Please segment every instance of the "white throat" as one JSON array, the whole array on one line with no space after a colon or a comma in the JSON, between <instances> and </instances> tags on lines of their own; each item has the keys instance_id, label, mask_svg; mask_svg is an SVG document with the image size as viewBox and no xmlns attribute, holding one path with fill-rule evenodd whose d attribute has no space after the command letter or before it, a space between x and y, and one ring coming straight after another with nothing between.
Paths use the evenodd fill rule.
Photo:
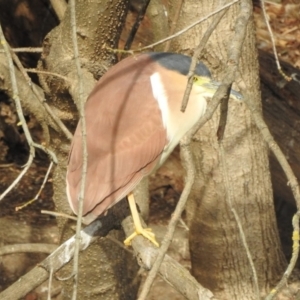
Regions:
<instances>
[{"instance_id":1,"label":"white throat","mask_svg":"<svg viewBox=\"0 0 300 300\"><path fill-rule=\"evenodd\" d=\"M181 101L183 97L184 91L178 95L173 95L179 102L176 106L177 111L170 112L169 101L165 87L160 75L158 71L150 76L150 79L152 90L153 95L157 102L161 112L163 124L166 129L167 133L167 137L169 142L166 146L162 155L160 162L162 164L180 141L180 140L196 123L205 112L207 103L205 99L200 91L194 90L191 94L187 108L184 114L180 111Z\"/></svg>"}]
</instances>

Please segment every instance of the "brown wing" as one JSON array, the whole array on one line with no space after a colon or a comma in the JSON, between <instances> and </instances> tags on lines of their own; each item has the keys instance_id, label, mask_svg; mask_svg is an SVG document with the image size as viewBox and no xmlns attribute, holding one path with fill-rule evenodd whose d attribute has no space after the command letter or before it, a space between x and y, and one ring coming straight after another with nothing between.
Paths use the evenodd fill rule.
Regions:
<instances>
[{"instance_id":1,"label":"brown wing","mask_svg":"<svg viewBox=\"0 0 300 300\"><path fill-rule=\"evenodd\" d=\"M144 176L148 174L154 169L167 142L166 132L161 119L161 113L156 101L153 97L150 82L150 76L154 69L153 63L145 55L128 58L109 70L102 78L92 92L87 102L85 111L86 119L88 161L85 193L83 215L86 215L84 223L89 223L130 192ZM81 127L79 123L74 136L69 162L67 176L67 190L69 201L76 214L80 187L82 167L82 150Z\"/></svg>"}]
</instances>

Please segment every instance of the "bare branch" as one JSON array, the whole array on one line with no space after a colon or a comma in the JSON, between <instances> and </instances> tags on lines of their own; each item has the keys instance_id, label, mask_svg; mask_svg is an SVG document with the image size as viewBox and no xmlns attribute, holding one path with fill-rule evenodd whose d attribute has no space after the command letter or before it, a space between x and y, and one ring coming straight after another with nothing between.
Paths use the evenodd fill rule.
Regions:
<instances>
[{"instance_id":1,"label":"bare branch","mask_svg":"<svg viewBox=\"0 0 300 300\"><path fill-rule=\"evenodd\" d=\"M34 47L26 47L22 48L11 48L12 51L17 53L20 52L37 53L42 53L43 49L43 48L38 47L32 48ZM0 53L5 53L5 51L1 49L0 48Z\"/></svg>"},{"instance_id":2,"label":"bare branch","mask_svg":"<svg viewBox=\"0 0 300 300\"><path fill-rule=\"evenodd\" d=\"M52 118L59 128L66 136L68 139L72 139L72 135L60 119L61 118L57 117L50 107L39 94L36 86L32 83L31 79L26 72L25 68L24 68L19 59L17 55L11 51L11 54L14 61L25 79L28 85L32 90L33 93L40 102L41 103L42 103L45 108L47 112Z\"/></svg>"},{"instance_id":3,"label":"bare branch","mask_svg":"<svg viewBox=\"0 0 300 300\"><path fill-rule=\"evenodd\" d=\"M34 158L34 155L31 153L30 152L29 158L24 168L19 174L16 178L10 185L0 196L0 201L3 200L6 195L16 186L27 172L31 165Z\"/></svg>"},{"instance_id":4,"label":"bare branch","mask_svg":"<svg viewBox=\"0 0 300 300\"><path fill-rule=\"evenodd\" d=\"M286 176L288 181L288 185L290 186L294 196L296 203L298 212L300 212L300 194L299 185L296 177L286 158L277 144L270 132L260 112L260 108L255 105L250 99L248 95L246 89L242 93L246 95L245 102L251 112L254 121L257 127L260 131L262 136L272 152L275 156L283 170Z\"/></svg>"},{"instance_id":5,"label":"bare branch","mask_svg":"<svg viewBox=\"0 0 300 300\"><path fill-rule=\"evenodd\" d=\"M141 48L129 50L113 49L104 45L103 48L104 48L115 53L125 53L133 55L135 51L136 52L141 52L149 49L153 49L154 47L164 43L173 39L181 35L192 28L201 23L205 21L214 15L228 8L241 0L235 0L223 6L222 7L213 12L209 14L205 17L200 19L188 26L172 35L168 36L168 37L149 45Z\"/></svg>"},{"instance_id":6,"label":"bare branch","mask_svg":"<svg viewBox=\"0 0 300 300\"><path fill-rule=\"evenodd\" d=\"M293 254L287 269L284 274L282 280L278 284L275 289L272 290L267 298L269 300L273 298L280 290L288 279L291 273L295 266L295 264L299 255L299 226L300 204L300 194L299 185L296 177L286 158L272 136L266 124L261 115L260 110L256 105L249 100L248 94L245 98L245 102L251 112L252 117L263 138L274 155L278 161L284 172L288 180L288 184L291 188L296 202L297 208L297 212L293 219L293 226L294 230L293 237ZM248 92L244 91L242 92L246 94Z\"/></svg>"},{"instance_id":7,"label":"bare branch","mask_svg":"<svg viewBox=\"0 0 300 300\"><path fill-rule=\"evenodd\" d=\"M43 74L53 76L55 76L64 80L69 84L70 84L70 82L69 78L66 77L62 75L56 73L44 71L30 68L24 68L25 71L29 73Z\"/></svg>"},{"instance_id":8,"label":"bare branch","mask_svg":"<svg viewBox=\"0 0 300 300\"><path fill-rule=\"evenodd\" d=\"M188 134L191 139L205 123L210 119L217 108L221 100L226 97L229 89L235 79L235 75L238 68L242 47L246 34L245 35L246 25L249 19L249 6L247 1L242 1L241 8L241 12L237 19L236 25L235 27L236 31L231 43L231 47L228 51L228 67L222 81L223 84L217 90L207 108L206 112L194 127ZM237 28L243 29L238 31Z\"/></svg>"},{"instance_id":9,"label":"bare branch","mask_svg":"<svg viewBox=\"0 0 300 300\"><path fill-rule=\"evenodd\" d=\"M174 287L174 288L188 299L193 299L198 300L198 292L205 294L208 297L200 299L216 299L212 297L212 293L208 290L202 287L195 279L182 265L175 261L166 254L159 270L158 274L168 283ZM151 269L159 252L159 249L155 248L147 241L141 236L137 236L132 242L132 246L134 250L138 259L138 263L142 266L141 267L147 270ZM128 237L132 232L132 228L134 228L132 217L128 217L122 221L122 226Z\"/></svg>"},{"instance_id":10,"label":"bare branch","mask_svg":"<svg viewBox=\"0 0 300 300\"><path fill-rule=\"evenodd\" d=\"M52 287L53 275L53 270L51 267L49 277L48 287L47 300L51 300L51 291Z\"/></svg>"},{"instance_id":11,"label":"bare branch","mask_svg":"<svg viewBox=\"0 0 300 300\"><path fill-rule=\"evenodd\" d=\"M61 131L59 127L52 116L50 116L51 112L47 111L47 104L44 99L45 99L44 92L40 87L31 82L31 80L24 79L28 77L25 71L22 72L15 68L15 77L16 75L19 90L19 94L22 95L21 101L23 109L28 112L32 113L41 124L45 133L45 127L42 125L47 123L51 127L58 132ZM11 88L11 84L9 67L8 63L3 54L0 54L0 68L1 72L0 89L6 93L9 97L13 98L13 92ZM23 68L20 62L19 67ZM34 85L35 92L33 92L33 87ZM51 108L48 109L51 110Z\"/></svg>"},{"instance_id":12,"label":"bare branch","mask_svg":"<svg viewBox=\"0 0 300 300\"><path fill-rule=\"evenodd\" d=\"M52 269L54 274L57 271L67 263L71 260L74 254L75 242L75 235L68 240L60 246L49 256L42 262L37 266L16 282L13 284L0 294L0 298L3 300L7 300L12 299L12 294L14 299L19 299L23 297L30 291L48 279L50 270L51 271ZM101 221L97 221L83 231L81 235L82 239L80 245L82 250L86 248L90 243L96 239L93 235L102 227Z\"/></svg>"},{"instance_id":13,"label":"bare branch","mask_svg":"<svg viewBox=\"0 0 300 300\"><path fill-rule=\"evenodd\" d=\"M178 221L181 217L182 213L185 208L186 203L195 179L195 169L191 153L189 148L189 144L190 140L184 137L180 144L182 152L183 165L185 166L187 175L186 178L186 183L178 203L169 223L168 228L160 247L154 263L149 273L145 282L138 300L145 300L149 292L155 278L161 265L163 260L172 240Z\"/></svg>"},{"instance_id":14,"label":"bare branch","mask_svg":"<svg viewBox=\"0 0 300 300\"><path fill-rule=\"evenodd\" d=\"M37 266L5 290L0 295L0 300L11 300L13 294L13 298L18 299L23 297L30 291L48 279L52 271L54 274L72 259L74 255L76 238L75 235L60 246L49 256ZM133 221L131 216L125 217L130 213L128 207L127 201L121 201L111 208L107 215L99 219L92 223L80 232L80 242L79 247L82 252L100 236L103 237L107 235L109 231L116 228L119 224L120 220L124 219L122 222L122 226L128 237L134 229ZM214 299L211 292L200 285L182 265L166 255L163 263L160 268L159 273L165 280L188 299L193 300L199 300L199 295L204 295L202 299L210 300ZM157 253L156 248L149 246L149 242L142 237L138 236L132 241L132 245L137 257L138 261L146 269L150 269Z\"/></svg>"},{"instance_id":15,"label":"bare branch","mask_svg":"<svg viewBox=\"0 0 300 300\"><path fill-rule=\"evenodd\" d=\"M78 86L80 109L79 108L80 119L82 140L82 144L83 154L81 179L79 196L78 203L78 217L76 227L76 234L75 238L76 240L74 252L73 271L74 278L73 279L73 290L72 299L75 300L77 299L78 280L79 273L78 275L79 254L81 238L81 226L83 210L83 203L85 190L87 169L87 163L88 155L87 151L86 132L86 126L84 104L85 103L83 85L81 65L80 63L78 45L77 38L76 19L76 15L75 0L70 0L70 10L72 34L72 39L77 76L79 87Z\"/></svg>"},{"instance_id":16,"label":"bare branch","mask_svg":"<svg viewBox=\"0 0 300 300\"><path fill-rule=\"evenodd\" d=\"M189 300L217 300L213 295L211 291L201 286L191 274L180 264L168 256L163 254L164 256L157 273L168 283ZM159 249L153 247L151 243L140 236L135 237L132 241L132 246L136 255L138 262L144 269L152 271L155 267L155 263L164 251L163 249L167 249L172 238L174 228L175 230L178 215L181 215L181 210L184 209L184 202L188 196L191 186L187 185L186 186L179 201L181 201L181 204L177 206L171 220L172 225L168 227L168 230L164 239ZM127 237L131 234L134 227L132 217L130 216L122 221L122 225ZM185 152L184 156L190 161L190 153L185 140L182 143ZM138 299L140 300L143 293L146 282Z\"/></svg>"},{"instance_id":17,"label":"bare branch","mask_svg":"<svg viewBox=\"0 0 300 300\"><path fill-rule=\"evenodd\" d=\"M24 253L22 252L29 253L47 253L49 254L53 252L58 247L57 245L49 244L32 243L30 244L14 244L2 246L0 249L0 256L3 255L18 253Z\"/></svg>"},{"instance_id":18,"label":"bare branch","mask_svg":"<svg viewBox=\"0 0 300 300\"><path fill-rule=\"evenodd\" d=\"M1 194L0 199L1 200L15 187L30 167L32 163L35 156L35 148L40 148L51 157L53 162L57 164L57 160L55 155L52 151L45 147L34 142L33 141L30 133L24 116L20 98L16 75L15 70L13 63L13 58L18 67L22 70L23 68L18 58L14 52L12 52L10 48L5 39L1 25L0 28L0 37L1 43L5 52L9 69L10 78L13 94L13 98L15 102L16 110L25 135L27 141L29 146L29 157L27 162L24 168L10 186ZM39 94L34 85L31 84L31 80L29 78L29 85L33 90L36 97L39 98Z\"/></svg>"},{"instance_id":19,"label":"bare branch","mask_svg":"<svg viewBox=\"0 0 300 300\"><path fill-rule=\"evenodd\" d=\"M234 80L236 71L238 67L239 57L240 59L242 45L246 35L245 33L250 14L249 13L249 7L242 3L248 1L242 1L241 12L237 18L236 27L243 26L241 30L237 31L233 40L236 47L229 49L229 56L228 61L231 61L231 66L228 70L224 81L228 81L222 86L220 86L215 94L211 103L211 107L207 109L205 114L198 123L185 138L185 148L192 137L207 120L211 118L214 112L221 100L228 91L228 86L230 86ZM169 225L168 230L161 247L159 250L159 254L145 282L145 284L141 294L138 300L145 300L155 277L157 271L172 237L171 233L173 232L178 220L173 220L178 217L176 215L177 211L180 219L180 215L184 208L185 207L177 207L184 202L184 206L191 189L189 186L190 182L194 182L194 176L192 171L193 167L193 163L187 163L187 176L186 185L180 199ZM185 160L187 161L191 159L185 151ZM186 191L187 195L183 195Z\"/></svg>"},{"instance_id":20,"label":"bare branch","mask_svg":"<svg viewBox=\"0 0 300 300\"><path fill-rule=\"evenodd\" d=\"M221 13L214 18L214 19L206 31L198 45L195 49L192 59L188 75L188 81L187 85L182 102L181 109L182 112L184 112L187 106L189 97L191 92L193 82L193 78L195 71L197 63L197 59L199 58L209 39L209 38L227 11L228 9L221 11Z\"/></svg>"},{"instance_id":21,"label":"bare branch","mask_svg":"<svg viewBox=\"0 0 300 300\"><path fill-rule=\"evenodd\" d=\"M45 176L42 184L38 192L34 198L28 201L24 204L15 208L16 211L20 210L36 201L37 201L47 181L51 170L53 166L53 162L52 160L48 168L47 172Z\"/></svg>"},{"instance_id":22,"label":"bare branch","mask_svg":"<svg viewBox=\"0 0 300 300\"><path fill-rule=\"evenodd\" d=\"M33 289L48 279L50 271L53 270L54 274L72 259L74 254L76 240L74 235L60 246L49 256L37 266L20 279L0 294L0 300L20 299ZM110 230L115 229L120 225L120 221L129 213L127 201L120 201L109 211L107 215L102 217L101 219L94 222L81 231L80 237L81 237L79 246L81 250L86 249L90 243L96 240L99 236L104 237L108 234Z\"/></svg>"},{"instance_id":23,"label":"bare branch","mask_svg":"<svg viewBox=\"0 0 300 300\"><path fill-rule=\"evenodd\" d=\"M29 157L24 169L7 189L1 194L0 199L1 201L7 194L7 193L13 189L21 179L30 167L34 158L35 154L35 149L33 145L33 141L31 135L27 126L25 118L23 114L22 107L20 101L19 94L13 61L11 55L10 51L9 46L6 41L0 24L0 41L3 46L8 64L13 93L13 98L15 102L16 108L17 113L20 121L27 141L30 149Z\"/></svg>"},{"instance_id":24,"label":"bare branch","mask_svg":"<svg viewBox=\"0 0 300 300\"><path fill-rule=\"evenodd\" d=\"M58 212L45 210L41 210L42 215L43 214L47 214L52 216L66 218L72 220L77 221L77 217L72 216L67 214Z\"/></svg>"},{"instance_id":25,"label":"bare branch","mask_svg":"<svg viewBox=\"0 0 300 300\"><path fill-rule=\"evenodd\" d=\"M288 279L294 269L298 259L299 253L299 212L297 212L294 216L292 221L293 227L293 234L292 238L293 242L293 250L291 259L289 264L280 281L275 288L272 289L269 294L265 299L266 300L272 300L287 284Z\"/></svg>"},{"instance_id":26,"label":"bare branch","mask_svg":"<svg viewBox=\"0 0 300 300\"><path fill-rule=\"evenodd\" d=\"M264 0L261 0L261 5L265 22L267 26L267 27L270 37L273 50L273 52L275 59L278 71L282 75L285 80L290 81L294 78L292 77L290 77L284 73L282 69L280 64L276 47L275 42L274 36L269 22L268 17L265 6Z\"/></svg>"},{"instance_id":27,"label":"bare branch","mask_svg":"<svg viewBox=\"0 0 300 300\"><path fill-rule=\"evenodd\" d=\"M213 12L209 14L205 17L200 19L188 26L174 34L166 38L152 44L138 49L132 50L130 51L134 52L138 52L153 48L156 46L166 42L179 36L192 28L197 25L208 19L214 15L231 6L236 3L240 1L241 0L235 0L225 5Z\"/></svg>"}]
</instances>

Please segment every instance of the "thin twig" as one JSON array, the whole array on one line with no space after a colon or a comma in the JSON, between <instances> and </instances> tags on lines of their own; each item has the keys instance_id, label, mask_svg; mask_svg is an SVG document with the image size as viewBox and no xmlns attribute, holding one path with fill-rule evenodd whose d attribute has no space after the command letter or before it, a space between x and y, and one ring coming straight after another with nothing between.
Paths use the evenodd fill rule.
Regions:
<instances>
[{"instance_id":1,"label":"thin twig","mask_svg":"<svg viewBox=\"0 0 300 300\"><path fill-rule=\"evenodd\" d=\"M34 158L34 154L32 153L30 153L29 158L26 164L23 169L15 179L10 185L0 196L0 201L16 186L27 172L31 165Z\"/></svg>"},{"instance_id":2,"label":"thin twig","mask_svg":"<svg viewBox=\"0 0 300 300\"><path fill-rule=\"evenodd\" d=\"M184 203L189 195L190 189L189 183L194 181L194 177L193 179L187 181L187 182L177 205L175 211L169 224L168 230L163 241L158 254L155 262L144 284L144 286L140 296L137 300L144 300L149 292L154 279L157 273L157 269L158 269L171 240L172 234L177 221L180 216L181 209L185 209L179 203ZM212 99L205 113L190 132L184 137L185 141L190 141L197 131L210 119L217 108L223 96L224 92L225 86L220 86L215 94ZM190 168L188 168L187 176L193 172L194 164L192 163ZM185 145L181 144L181 146L187 146L187 144ZM187 155L186 159L190 155L186 154Z\"/></svg>"},{"instance_id":3,"label":"thin twig","mask_svg":"<svg viewBox=\"0 0 300 300\"><path fill-rule=\"evenodd\" d=\"M86 126L84 106L85 102L83 98L84 93L83 86L81 65L79 55L78 45L77 38L76 19L76 15L75 0L71 0L69 4L70 4L71 19L72 36L72 40L74 53L74 58L76 67L78 82L78 87L80 107L80 114L81 128L83 156L82 170L80 188L78 203L78 217L76 227L76 234L75 238L76 240L74 252L73 271L74 278L73 279L73 289L72 300L77 300L78 280L78 272L79 256L81 233L81 227L83 208L83 202L85 190L87 167L87 161L88 155L87 151L86 134Z\"/></svg>"},{"instance_id":4,"label":"thin twig","mask_svg":"<svg viewBox=\"0 0 300 300\"><path fill-rule=\"evenodd\" d=\"M204 115L184 139L186 141L190 141L194 135L207 120L211 118L213 113L223 97L228 88L233 82L241 53L241 49L245 38L245 29L250 16L249 11L249 6L242 2L245 13L241 13L238 18L236 24L243 25L245 25L242 30L235 34L233 41L234 45L238 45L236 50L231 52L228 59L231 63L231 68L228 68L224 85L219 87L213 98L210 106ZM189 180L194 181L194 178L187 180L184 189L168 227L167 233L163 241L155 262L146 280L139 299L142 300L146 299L161 262L171 241L174 230L189 194L191 188ZM189 177L189 172L193 172L189 169L193 169L194 164L189 165L187 162L188 168L187 173L187 177ZM184 157L187 161L189 156L186 151L186 157ZM242 19L246 23L242 24ZM223 9L228 8L225 5ZM185 195L182 195L186 192L189 192ZM187 147L188 142L184 145ZM221 8L218 12L222 10Z\"/></svg>"},{"instance_id":5,"label":"thin twig","mask_svg":"<svg viewBox=\"0 0 300 300\"><path fill-rule=\"evenodd\" d=\"M7 245L0 247L0 256L5 255L19 253L45 253L49 254L56 250L56 248L59 246L51 244L31 243L27 243L29 244L15 244Z\"/></svg>"},{"instance_id":6,"label":"thin twig","mask_svg":"<svg viewBox=\"0 0 300 300\"><path fill-rule=\"evenodd\" d=\"M33 92L33 93L40 102L41 103L42 103L45 108L47 112L56 124L60 130L64 133L66 137L70 140L72 139L72 135L70 132L60 119L52 110L45 100L40 96L35 84L32 83L31 79L26 72L24 68L17 55L11 51L11 55L15 63L23 76L27 82L27 83L31 88Z\"/></svg>"},{"instance_id":7,"label":"thin twig","mask_svg":"<svg viewBox=\"0 0 300 300\"><path fill-rule=\"evenodd\" d=\"M193 161L191 152L189 147L190 139L184 137L180 144L182 153L183 165L185 166L187 175L186 178L186 183L178 203L169 223L168 228L160 247L155 261L146 279L140 295L138 300L145 300L148 294L159 269L171 242L179 219L180 219L183 211L184 211L186 203L195 179L195 169Z\"/></svg>"},{"instance_id":8,"label":"thin twig","mask_svg":"<svg viewBox=\"0 0 300 300\"><path fill-rule=\"evenodd\" d=\"M52 283L53 277L54 271L53 273L53 268L50 268L49 276L48 287L47 296L47 300L51 300L51 293Z\"/></svg>"},{"instance_id":9,"label":"thin twig","mask_svg":"<svg viewBox=\"0 0 300 300\"><path fill-rule=\"evenodd\" d=\"M183 267L180 263L176 262L167 255L165 255L162 263L159 269L159 275L168 283L172 286L187 299L194 300L213 300L211 299L217 300L213 295L211 291L201 286L185 267ZM147 270L151 269L155 261L158 254L159 250L142 237L138 236L132 240L132 246L136 255L139 264L143 269ZM131 235L134 228L133 218L130 216L122 221L122 225L123 229L127 236ZM144 227L143 220L141 219Z\"/></svg>"},{"instance_id":10,"label":"thin twig","mask_svg":"<svg viewBox=\"0 0 300 300\"><path fill-rule=\"evenodd\" d=\"M283 277L276 287L269 294L266 299L270 300L277 294L287 281L291 273L295 266L295 263L298 258L299 254L299 226L300 204L300 191L298 182L296 177L286 158L278 145L271 134L268 127L262 117L260 112L260 108L256 106L250 100L249 96L245 97L245 102L251 112L251 115L263 138L274 155L279 163L285 174L287 178L288 184L290 186L294 196L297 207L297 212L293 219L293 226L294 230L293 237L293 254L291 260ZM248 92L244 91L243 93L245 94Z\"/></svg>"},{"instance_id":11,"label":"thin twig","mask_svg":"<svg viewBox=\"0 0 300 300\"><path fill-rule=\"evenodd\" d=\"M130 50L133 52L140 52L149 49L153 48L156 46L166 42L177 37L181 35L192 28L206 20L225 9L240 1L241 0L235 0L225 5L197 21L188 26L174 34L170 36L152 44L135 50Z\"/></svg>"},{"instance_id":12,"label":"thin twig","mask_svg":"<svg viewBox=\"0 0 300 300\"><path fill-rule=\"evenodd\" d=\"M12 166L19 167L13 163L8 163L6 164L0 164L0 168L5 168L14 167Z\"/></svg>"},{"instance_id":13,"label":"thin twig","mask_svg":"<svg viewBox=\"0 0 300 300\"><path fill-rule=\"evenodd\" d=\"M242 0L241 5L241 11L235 23L235 28L234 26L235 33L239 33L240 40L237 41L239 46L238 48L239 50L236 56L232 55L228 59L229 63L234 59L235 67L236 65L235 72L236 72L239 61L239 56L240 58L243 41L242 36L246 37L246 32L248 21L252 13L252 10L250 6ZM217 137L220 143L222 141L226 127L228 110L229 95L232 85L233 81L228 83L226 97L223 98L220 107L220 116L218 128L217 133ZM232 47L232 43L229 43L228 51L230 51L230 47Z\"/></svg>"},{"instance_id":14,"label":"thin twig","mask_svg":"<svg viewBox=\"0 0 300 300\"><path fill-rule=\"evenodd\" d=\"M227 11L229 9L225 9L219 14L214 18L212 22L207 29L198 45L195 49L192 59L188 75L187 74L188 80L188 81L182 101L181 110L184 113L187 106L190 94L192 89L193 83L193 78L195 71L197 63L197 59L199 58L209 39L212 33L219 23Z\"/></svg>"},{"instance_id":15,"label":"thin twig","mask_svg":"<svg viewBox=\"0 0 300 300\"><path fill-rule=\"evenodd\" d=\"M10 286L4 291L0 293L0 300L20 299L25 297L29 292L49 278L49 274L51 270L55 273L69 262L72 258L74 254L74 250L75 236L73 236L57 248L54 252L25 275ZM163 263L160 269L160 275L188 299L195 300L217 300L213 297L211 292L200 285L187 269L173 259L166 255ZM106 236L124 216L122 216L127 209L128 205L125 201L121 201L111 208L112 211L117 212L115 215L110 212L99 220L97 220L82 230L81 234L80 249L83 250L87 249L92 242L98 239L99 236ZM148 241L141 237L137 237L132 241L132 245L137 256L142 259L144 263L149 264L149 253L153 251L152 259L150 259L151 264L154 260L156 249L150 246ZM123 229L128 237L131 234L134 228L131 215L122 222ZM198 294L201 294L202 298L199 298Z\"/></svg>"},{"instance_id":16,"label":"thin twig","mask_svg":"<svg viewBox=\"0 0 300 300\"><path fill-rule=\"evenodd\" d=\"M268 17L265 6L264 0L261 0L261 5L264 18L270 37L273 50L273 52L275 59L278 71L282 75L285 80L290 81L293 79L293 78L285 74L282 69L280 63L278 56L277 50L276 48L275 41L272 29L269 22Z\"/></svg>"},{"instance_id":17,"label":"thin twig","mask_svg":"<svg viewBox=\"0 0 300 300\"><path fill-rule=\"evenodd\" d=\"M161 246L157 257L155 262L152 267L145 282L141 293L138 300L142 300L146 299L162 261L171 241L178 221L184 208L192 186L194 179L193 171L194 165L193 163L187 163L187 172L187 177L186 184L171 220L169 224L168 229ZM190 141L196 132L211 118L213 114L220 102L223 96L225 86L220 86L214 96L209 107L204 115L190 132L184 139L186 141ZM187 150L183 150L184 156L185 155L184 159L188 161L190 157ZM185 144L181 143L181 147L186 149L188 142Z\"/></svg>"},{"instance_id":18,"label":"thin twig","mask_svg":"<svg viewBox=\"0 0 300 300\"><path fill-rule=\"evenodd\" d=\"M293 227L293 234L292 236L293 246L292 256L289 264L280 281L276 286L274 289L272 289L268 296L264 299L267 300L271 300L277 295L279 291L287 285L287 283L288 279L295 267L299 254L299 210L293 217L292 223Z\"/></svg>"},{"instance_id":19,"label":"thin twig","mask_svg":"<svg viewBox=\"0 0 300 300\"><path fill-rule=\"evenodd\" d=\"M224 84L220 85L209 104L205 113L190 132L187 134L191 137L194 136L201 127L210 119L220 103L221 100L225 98L228 93L228 89L230 88L232 84L235 79L237 70L239 65L239 61L241 56L242 47L245 39L246 33L247 24L252 12L251 5L249 5L248 1L241 1L241 12L238 17L235 26L235 34L230 44L232 49L228 49L229 55L227 61L228 67L224 76L221 82Z\"/></svg>"},{"instance_id":20,"label":"thin twig","mask_svg":"<svg viewBox=\"0 0 300 300\"><path fill-rule=\"evenodd\" d=\"M34 198L28 201L24 204L15 208L16 211L18 211L38 200L39 197L48 179L50 173L53 166L53 161L51 161L46 174L44 178L43 182L38 192Z\"/></svg>"},{"instance_id":21,"label":"thin twig","mask_svg":"<svg viewBox=\"0 0 300 300\"><path fill-rule=\"evenodd\" d=\"M228 8L241 0L235 0L225 5L204 17L181 30L172 35L171 35L152 44L136 49L129 50L113 49L104 45L103 44L103 48L104 48L115 53L122 53L129 54L133 55L136 52L141 52L150 49L154 48L154 47L164 43L177 37L194 27L199 24L205 21L214 15Z\"/></svg>"},{"instance_id":22,"label":"thin twig","mask_svg":"<svg viewBox=\"0 0 300 300\"><path fill-rule=\"evenodd\" d=\"M42 215L43 214L47 214L55 217L61 217L76 221L77 221L77 217L71 216L64 213L54 212L56 211L41 210Z\"/></svg>"},{"instance_id":23,"label":"thin twig","mask_svg":"<svg viewBox=\"0 0 300 300\"><path fill-rule=\"evenodd\" d=\"M226 73L222 81L223 85L219 87L212 100L210 106L207 110L205 114L199 121L194 128L190 133L190 136L193 136L208 119L210 119L213 113L219 104L222 99L228 94L228 90L232 84L234 80L236 71L238 67L238 62L241 55L241 50L242 46L245 36L245 30L238 32L240 33L234 37L233 43L237 45L234 52L227 58L231 62L231 66ZM241 28L247 28L240 22L248 22L249 16L239 16L237 24L236 22L236 27L241 26ZM207 35L210 35L209 31L206 31ZM217 17L216 23L218 19Z\"/></svg>"},{"instance_id":24,"label":"thin twig","mask_svg":"<svg viewBox=\"0 0 300 300\"><path fill-rule=\"evenodd\" d=\"M67 82L65 83L71 84L71 83L70 79L64 76L57 73L50 72L46 71L39 70L31 68L24 68L25 71L29 73L45 74L46 75L57 77L62 79Z\"/></svg>"},{"instance_id":25,"label":"thin twig","mask_svg":"<svg viewBox=\"0 0 300 300\"><path fill-rule=\"evenodd\" d=\"M271 134L268 127L263 119L260 112L260 108L250 101L248 94L245 98L245 102L251 112L252 117L263 138L275 156L284 172L287 178L288 184L290 186L294 196L298 211L300 212L300 191L298 181L292 169L283 153ZM245 94L248 92L244 89L243 93Z\"/></svg>"},{"instance_id":26,"label":"thin twig","mask_svg":"<svg viewBox=\"0 0 300 300\"><path fill-rule=\"evenodd\" d=\"M8 188L1 194L0 199L1 200L15 187L30 167L34 158L35 154L35 149L33 146L33 141L26 122L25 117L24 117L20 100L17 82L16 79L15 71L11 54L10 48L5 39L2 28L0 24L0 40L4 50L8 63L11 82L13 93L13 97L15 104L18 117L20 121L27 141L29 146L29 157L27 163L22 171Z\"/></svg>"},{"instance_id":27,"label":"thin twig","mask_svg":"<svg viewBox=\"0 0 300 300\"><path fill-rule=\"evenodd\" d=\"M34 147L39 149L46 153L54 164L57 164L58 162L57 158L55 153L48 148L40 144L38 144L34 142L33 141L33 145Z\"/></svg>"},{"instance_id":28,"label":"thin twig","mask_svg":"<svg viewBox=\"0 0 300 300\"><path fill-rule=\"evenodd\" d=\"M43 52L43 48L37 47L36 48L30 47L23 47L25 48L21 47L23 48L11 48L12 51L17 53L20 52L37 53L41 53ZM1 49L0 48L0 53L4 53L5 51Z\"/></svg>"}]
</instances>

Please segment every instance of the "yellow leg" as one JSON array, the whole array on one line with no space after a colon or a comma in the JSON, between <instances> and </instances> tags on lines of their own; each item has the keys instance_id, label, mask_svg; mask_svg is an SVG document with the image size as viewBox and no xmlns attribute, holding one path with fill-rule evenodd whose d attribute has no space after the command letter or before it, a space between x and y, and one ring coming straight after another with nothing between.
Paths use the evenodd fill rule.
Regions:
<instances>
[{"instance_id":1,"label":"yellow leg","mask_svg":"<svg viewBox=\"0 0 300 300\"><path fill-rule=\"evenodd\" d=\"M142 227L139 215L137 209L133 194L131 192L127 197L129 203L130 209L135 227L135 232L128 237L124 242L125 245L128 246L131 244L132 239L138 235L142 235L147 239L151 241L155 246L159 247L159 245L155 238L155 236L153 232L151 232L151 228L144 228Z\"/></svg>"}]
</instances>

